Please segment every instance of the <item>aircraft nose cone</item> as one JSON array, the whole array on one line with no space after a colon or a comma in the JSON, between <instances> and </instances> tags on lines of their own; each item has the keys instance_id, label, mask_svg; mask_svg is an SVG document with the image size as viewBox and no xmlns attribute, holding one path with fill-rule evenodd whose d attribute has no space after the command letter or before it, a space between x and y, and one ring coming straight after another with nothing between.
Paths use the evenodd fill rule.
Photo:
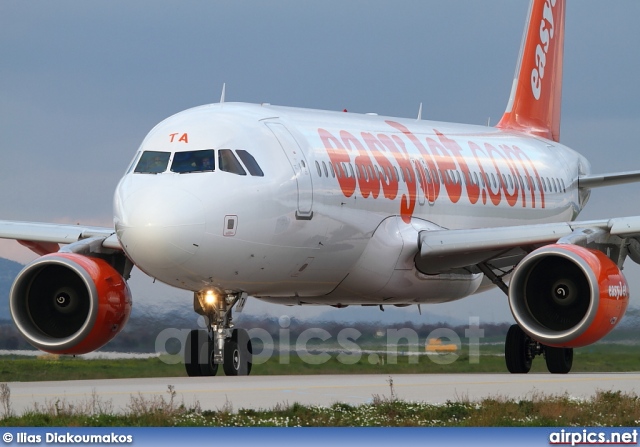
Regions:
<instances>
[{"instance_id":1,"label":"aircraft nose cone","mask_svg":"<svg viewBox=\"0 0 640 447\"><path fill-rule=\"evenodd\" d=\"M149 272L155 269L164 269L184 264L195 254L200 245L205 228L205 215L203 205L199 199L187 191L167 188L149 188L134 192L123 201L121 218L116 226L122 247L138 267Z\"/></svg>"}]
</instances>

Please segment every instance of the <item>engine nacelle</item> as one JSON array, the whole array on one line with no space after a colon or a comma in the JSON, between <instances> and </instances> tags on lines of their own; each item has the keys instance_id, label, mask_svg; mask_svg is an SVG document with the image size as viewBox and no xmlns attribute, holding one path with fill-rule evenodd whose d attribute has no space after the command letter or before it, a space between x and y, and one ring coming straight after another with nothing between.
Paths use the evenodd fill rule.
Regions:
<instances>
[{"instance_id":1,"label":"engine nacelle","mask_svg":"<svg viewBox=\"0 0 640 447\"><path fill-rule=\"evenodd\" d=\"M54 253L40 258L25 267L16 278L10 293L10 308L13 320L21 334L35 347L46 352L58 354L82 354L96 350L112 339L125 325L130 315L132 302L130 290L122 276L104 260L71 253Z\"/></svg>"},{"instance_id":2,"label":"engine nacelle","mask_svg":"<svg viewBox=\"0 0 640 447\"><path fill-rule=\"evenodd\" d=\"M555 347L580 347L594 343L606 335L618 324L625 312L629 301L629 289L625 278L616 264L600 251L588 249L573 245L558 244L546 246L534 251L522 260L513 273L509 288L509 302L513 316L525 333L542 344Z\"/></svg>"}]
</instances>

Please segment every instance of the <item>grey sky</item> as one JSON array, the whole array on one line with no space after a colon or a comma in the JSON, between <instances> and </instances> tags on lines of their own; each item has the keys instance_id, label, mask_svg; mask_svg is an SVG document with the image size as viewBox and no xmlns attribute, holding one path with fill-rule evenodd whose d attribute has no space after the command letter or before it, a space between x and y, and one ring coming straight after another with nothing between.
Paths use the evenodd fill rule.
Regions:
<instances>
[{"instance_id":1,"label":"grey sky","mask_svg":"<svg viewBox=\"0 0 640 447\"><path fill-rule=\"evenodd\" d=\"M218 100L223 82L227 82L227 101L266 102L283 105L413 117L423 101L423 118L481 124L497 121L506 107L529 0L389 1L173 1L70 1L38 2L29 0L0 2L0 218L110 225L112 191L146 133L160 120L183 109ZM565 54L562 142L588 156L595 172L639 169L640 89L637 82L640 65L640 31L637 26L640 4L637 0L568 0ZM595 191L582 219L640 214L639 185ZM499 319L509 319L509 310L499 291L448 307L436 306L434 312L489 315ZM4 242L0 246L0 255L22 260L26 257ZM640 291L639 270L628 261L632 290Z\"/></svg>"}]
</instances>

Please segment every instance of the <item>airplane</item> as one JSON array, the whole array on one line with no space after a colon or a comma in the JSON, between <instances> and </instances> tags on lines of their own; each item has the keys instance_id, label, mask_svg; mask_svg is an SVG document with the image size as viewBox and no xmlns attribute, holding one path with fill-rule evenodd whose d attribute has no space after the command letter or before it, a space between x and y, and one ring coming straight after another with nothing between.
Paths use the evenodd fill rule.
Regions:
<instances>
[{"instance_id":1,"label":"airplane","mask_svg":"<svg viewBox=\"0 0 640 447\"><path fill-rule=\"evenodd\" d=\"M19 331L36 348L54 354L82 354L96 350L113 338L126 324L133 304L127 281L134 266L162 283L193 292L194 312L206 317L207 330L191 330L185 348L185 366L188 376L215 376L221 364L225 375L249 375L252 368L252 345L246 329L234 326L233 312L241 311L248 296L283 305L374 306L405 306L447 302L496 288L505 293L516 324L511 326L505 340L505 364L511 373L529 373L534 357L543 356L550 373L570 373L574 349L597 342L619 323L628 306L630 289L621 270L627 257L640 264L640 216L576 222L593 188L640 181L640 171L594 175L587 159L559 142L566 0L532 0L512 89L504 116L495 127L459 124L335 111L325 111L223 101L182 111L157 124L144 139L115 191L113 228L0 220L0 238L14 239L41 256L19 272L10 292L10 312Z\"/></svg>"}]
</instances>

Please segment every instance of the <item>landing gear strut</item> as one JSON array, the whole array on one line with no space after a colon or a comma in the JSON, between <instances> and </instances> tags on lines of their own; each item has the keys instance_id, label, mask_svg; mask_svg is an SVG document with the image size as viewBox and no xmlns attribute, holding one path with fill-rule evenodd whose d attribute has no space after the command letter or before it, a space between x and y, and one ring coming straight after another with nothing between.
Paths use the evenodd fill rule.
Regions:
<instances>
[{"instance_id":1,"label":"landing gear strut","mask_svg":"<svg viewBox=\"0 0 640 447\"><path fill-rule=\"evenodd\" d=\"M533 359L539 355L544 355L546 362L547 368L550 373L565 374L571 370L573 358L573 348L559 348L542 345L532 339L517 325L512 325L507 333L505 345L505 357L507 368L511 373L527 373L530 371Z\"/></svg>"},{"instance_id":2,"label":"landing gear strut","mask_svg":"<svg viewBox=\"0 0 640 447\"><path fill-rule=\"evenodd\" d=\"M194 310L207 320L208 330L192 330L188 336L185 347L185 368L188 376L215 376L221 364L226 376L249 375L252 367L252 348L250 339L246 330L233 328L232 315L232 308L240 302L239 309L243 306L247 294L233 293L222 295L216 295L211 291L194 293Z\"/></svg>"}]
</instances>

